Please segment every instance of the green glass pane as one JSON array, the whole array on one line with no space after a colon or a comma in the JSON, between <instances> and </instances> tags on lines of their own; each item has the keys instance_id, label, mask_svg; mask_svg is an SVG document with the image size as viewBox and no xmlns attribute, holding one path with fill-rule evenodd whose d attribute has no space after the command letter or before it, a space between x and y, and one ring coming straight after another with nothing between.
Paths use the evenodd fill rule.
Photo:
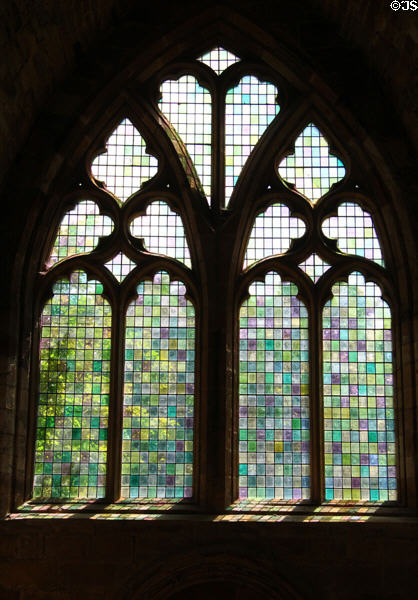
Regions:
<instances>
[{"instance_id":1,"label":"green glass pane","mask_svg":"<svg viewBox=\"0 0 418 600\"><path fill-rule=\"evenodd\" d=\"M267 273L264 282L256 282L250 288L250 297L243 304L240 311L240 379L239 422L239 495L240 499L249 498L297 500L310 498L310 441L308 337L307 309L297 297L298 290L294 284L283 282L276 273Z\"/></svg>"},{"instance_id":2,"label":"green glass pane","mask_svg":"<svg viewBox=\"0 0 418 600\"><path fill-rule=\"evenodd\" d=\"M274 255L286 252L289 248L293 239L301 237L304 233L306 229L305 225L301 219L297 218L291 217L288 207L282 204L273 204L257 216L250 236L244 261L244 267L248 266L261 259Z\"/></svg>"},{"instance_id":3,"label":"green glass pane","mask_svg":"<svg viewBox=\"0 0 418 600\"><path fill-rule=\"evenodd\" d=\"M171 210L169 206L163 201L154 201L147 207L146 214L138 217L132 221L131 228L131 232L133 236L143 239L145 246L148 251L169 256L184 263L191 268L190 254L187 242L181 217Z\"/></svg>"},{"instance_id":4,"label":"green glass pane","mask_svg":"<svg viewBox=\"0 0 418 600\"><path fill-rule=\"evenodd\" d=\"M105 483L107 452L108 401L110 372L110 361L105 356L105 349L110 343L111 321L111 309L107 302L96 290L97 282L88 280L84 272L74 272L68 280L62 280L55 284L53 297L46 303L41 316L40 359L40 390L38 404L37 429L33 498L99 498L105 496ZM86 307L91 309L87 315Z\"/></svg>"},{"instance_id":5,"label":"green glass pane","mask_svg":"<svg viewBox=\"0 0 418 600\"><path fill-rule=\"evenodd\" d=\"M156 273L153 282L144 281L137 286L138 297L128 308L126 319L127 330L125 356L125 378L122 444L122 496L128 498L188 498L192 497L194 404L195 338L195 322L193 305L185 298L185 286L178 282L171 282L166 272ZM138 472L140 477L131 478Z\"/></svg>"},{"instance_id":6,"label":"green glass pane","mask_svg":"<svg viewBox=\"0 0 418 600\"><path fill-rule=\"evenodd\" d=\"M100 238L110 235L113 229L113 223L109 217L101 215L97 206L93 201L82 201L72 210L66 213L62 220L50 255L47 261L48 267L63 259L80 253L91 252L97 245Z\"/></svg>"},{"instance_id":7,"label":"green glass pane","mask_svg":"<svg viewBox=\"0 0 418 600\"><path fill-rule=\"evenodd\" d=\"M91 168L92 173L97 180L104 182L108 190L114 194L121 202L125 202L132 194L140 189L141 185L153 177L158 172L158 162L156 158L148 154L146 148L146 143L132 123L127 118L121 122L108 139L105 153L98 156L93 162Z\"/></svg>"},{"instance_id":8,"label":"green glass pane","mask_svg":"<svg viewBox=\"0 0 418 600\"><path fill-rule=\"evenodd\" d=\"M234 88L229 90L226 95L225 103L225 200L228 202L238 178L247 159L259 139L281 109L277 103L277 88L270 83L259 81L256 77L248 75L242 78L239 84Z\"/></svg>"},{"instance_id":9,"label":"green glass pane","mask_svg":"<svg viewBox=\"0 0 418 600\"><path fill-rule=\"evenodd\" d=\"M279 175L288 182L294 184L297 189L314 203L322 196L330 190L331 186L341 180L345 175L345 167L340 159L330 154L328 143L316 126L309 124L295 141L295 154L284 158L279 166Z\"/></svg>"},{"instance_id":10,"label":"green glass pane","mask_svg":"<svg viewBox=\"0 0 418 600\"><path fill-rule=\"evenodd\" d=\"M395 427L393 413L393 381L391 319L390 308L382 299L379 287L371 282L366 283L361 273L351 273L347 283L338 283L333 288L333 298L325 304L323 315L323 373L325 452L325 499L330 500L386 501L397 499Z\"/></svg>"},{"instance_id":11,"label":"green glass pane","mask_svg":"<svg viewBox=\"0 0 418 600\"><path fill-rule=\"evenodd\" d=\"M371 216L355 203L349 203L347 202L340 205L338 209L338 216L330 217L323 222L322 229L325 235L332 239L337 239L338 246L342 252L353 254L372 260L378 264L384 266L380 245L373 223Z\"/></svg>"}]
</instances>

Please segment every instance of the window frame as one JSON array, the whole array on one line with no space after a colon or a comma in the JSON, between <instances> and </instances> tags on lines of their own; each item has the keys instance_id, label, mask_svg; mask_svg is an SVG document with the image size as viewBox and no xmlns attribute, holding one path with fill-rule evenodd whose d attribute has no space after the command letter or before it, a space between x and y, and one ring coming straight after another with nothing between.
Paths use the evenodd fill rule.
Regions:
<instances>
[{"instance_id":1,"label":"window frame","mask_svg":"<svg viewBox=\"0 0 418 600\"><path fill-rule=\"evenodd\" d=\"M217 156L215 171L218 175L212 175L212 181L217 178L218 184L218 193L210 211L197 193L188 188L179 158L170 147L170 142L162 132L158 132L152 124L156 114L148 93L143 96L143 88L139 93L135 90L123 90L123 100L104 129L99 124L105 120L99 118L96 130L101 132L91 147L85 153L81 164L74 170L77 174L73 181L80 180L80 190L66 194L55 211L54 219L56 231L62 217L70 206L75 206L76 202L83 199L94 199L94 194L100 201L99 208L105 207L105 195L89 178L89 165L93 156L103 149L103 141L114 128L115 123L120 122L121 117L128 117L135 124L147 143L152 139L152 153L160 160L160 168L158 174L138 192L138 207L146 204L147 198L154 197L156 187L167 180L173 193L171 208L179 208L178 213L182 217L192 258L193 267L199 263L199 255L207 255L209 250L214 251L213 242L206 244L210 237L211 218L210 213L212 212L215 224L227 231L236 226L237 230L236 239L240 243L225 242L224 248L229 248L233 257L235 257L237 289L233 290L224 284L220 286L223 290L226 310L230 314L223 317L221 327L215 325L218 320L214 315L206 320L202 317L205 304L214 306L213 293L210 288L215 276L211 271L195 273L195 267L185 280L185 273L175 265L170 265L171 273L180 275L188 290L192 289L196 312L196 340L201 340L200 344L196 341L196 360L200 362L202 369L196 369L196 375L201 374L201 401L196 401L195 406L198 426L195 435L195 447L201 456L198 460L199 468L195 466L195 473L200 472L199 476L194 478L194 485L200 488L196 496L198 501L192 509L206 510L208 506L214 509L221 511L234 501L236 485L234 481L234 464L236 464L236 444L234 440L237 434L236 425L237 399L234 385L231 381L233 374L238 372L236 364L237 354L232 351L236 343L237 311L245 293L245 286L250 282L249 271L252 275L251 281L269 270L275 270L273 264L280 268L279 274L283 273L299 287L299 297L304 298L298 284L304 280L294 276L286 264L293 262L297 265L296 259L287 257L283 260L278 258L268 259L270 266L262 265L247 269L241 274L239 266L242 262L246 244L242 240L247 240L253 223L248 215L260 213L260 207L271 201L266 199L274 195L278 198L285 198L292 216L298 216L301 204L292 191L287 190L276 181L276 190L266 192L266 198L262 195L260 200L256 190L260 187L260 180L272 181L272 159L277 171L277 165L289 149L289 145L302 124L312 121L319 126L321 131L331 143L330 150L333 154L333 147L338 148L337 155L343 158L345 166L351 166L350 156L340 145L327 125L312 109L311 101L301 99L289 83L280 75L274 74L275 80L269 75L273 71L265 65L254 65L254 71L242 73L251 74L262 73L264 78L268 73L268 80L277 83L281 97L286 98L274 125L270 127L254 152L251 159L244 168L228 208L222 208L222 195L219 190L223 180L222 175L223 156ZM357 191L341 191L341 182L337 190L331 190L312 210L316 212L312 219L312 235L316 238L309 253L300 249L300 256L308 256L314 251L315 245L321 237L320 228L321 219L331 216L343 197L347 201L353 201L353 195L358 199L358 203L372 215L375 228L378 234L387 267L386 275L380 272L377 278L375 268L360 261L368 276L379 285L390 306L392 314L393 348L394 354L393 362L395 379L394 385L395 411L400 412L400 386L397 379L395 365L399 364L396 350L399 343L399 319L395 308L398 304L396 298L395 287L389 266L394 263L386 246L385 235L380 235L380 225L376 202L371 200L371 194ZM37 383L36 379L32 378L27 449L27 456L26 499L30 489L31 473L30 469L33 440L35 398ZM50 274L38 276L38 283L43 282L34 309L34 315L40 314L39 309L47 297L46 288L61 276L73 271L76 267L69 268L63 263ZM358 257L348 257L339 262L335 277L325 276L319 288L318 296L326 302L325 281L339 281L351 270L358 270ZM310 385L315 385L314 402L312 428L316 422L317 435L322 438L319 425L321 412L320 389L321 370L310 365ZM395 505L402 505L404 501L403 483L404 479L404 463L402 449L402 420L399 416L397 430L399 501ZM310 320L310 332L314 331L318 341L315 346L317 349L321 347L318 329L321 317L313 318L313 314L320 315L319 306L321 301L311 298L306 304ZM153 259L148 264L138 268L133 272L142 273L137 282L142 281L142 276L150 276L156 270L167 270L167 259ZM180 62L181 67L172 65L166 67L152 78L153 82L169 78L171 73L191 74L189 70L185 71L185 62ZM217 405L218 417L223 424L218 432L213 432L214 418L213 409L210 405L210 398L216 395L222 396L222 391L225 399L223 406ZM360 182L360 190L368 188L358 170L354 169L358 173L352 174L350 170L344 179L347 190L351 190L354 181ZM322 501L318 492L322 473L320 469L316 469L316 481L313 487L312 502L307 504L320 505ZM204 456L210 449L219 448L219 441L224 442L225 454L214 461L208 461ZM77 261L73 259L71 265L78 265L94 277L99 273L87 259L81 258ZM217 105L212 115L218 139L222 139L222 121L218 116L222 114ZM105 262L109 252L100 242L94 253L95 259ZM36 328L33 343L32 372L36 372L37 356L37 342L40 333ZM312 465L319 465L320 461L322 440L314 442L317 449L312 451ZM209 357L214 348L217 355L221 357L220 364L226 365L223 375ZM122 346L112 342L112 363L115 363L114 355L118 355L121 361ZM119 418L112 416L110 428L113 432L109 439L117 438L115 431ZM117 496L117 481L113 480L113 493L105 502L114 502ZM276 139L278 126L283 125L283 133L274 149L271 140ZM117 294L107 283L106 292L116 305ZM316 356L315 364L320 364L319 354L314 352L311 334L310 339L310 357ZM262 164L266 167L257 182L253 180L253 173L257 171ZM239 207L239 196L244 195L242 190L246 191L247 201ZM148 84L148 90L152 89L155 98L155 83ZM50 227L48 240L52 239L54 229ZM177 203L175 196L178 192L183 199ZM286 502L274 503L270 504L278 509L277 504L287 504ZM124 313L120 312L118 319L120 324ZM242 66L233 69L241 74ZM214 387L221 391L220 395L215 393ZM209 424L204 420L210 413ZM269 160L265 156L266 148L270 148L267 153ZM215 380L220 381L216 386L212 385ZM180 205L184 200L185 205L180 210ZM217 145L213 137L213 149ZM218 248L218 254L222 254L222 248ZM117 467L113 466L113 472L117 473ZM195 246L200 243L201 251ZM113 457L109 464L116 462ZM225 85L229 78L224 77ZM296 100L287 100L296 96ZM112 319L115 314L112 307ZM123 330L119 324L119 333ZM189 54L196 56L196 51ZM226 331L221 331L224 325ZM323 258L327 258L322 251ZM333 284L329 283L329 290ZM312 117L308 122L308 116ZM201 351L197 349L205 347ZM120 382L116 387L120 388ZM89 198L84 197L87 193ZM143 502L149 504L148 500ZM106 214L100 210L101 214ZM216 374L216 378L211 376Z\"/></svg>"}]
</instances>

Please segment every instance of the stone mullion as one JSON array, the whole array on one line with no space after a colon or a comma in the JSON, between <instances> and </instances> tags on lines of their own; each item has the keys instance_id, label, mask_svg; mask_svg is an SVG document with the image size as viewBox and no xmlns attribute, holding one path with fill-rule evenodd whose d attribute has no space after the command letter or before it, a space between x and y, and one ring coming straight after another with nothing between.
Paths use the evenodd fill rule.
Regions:
<instances>
[{"instance_id":1,"label":"stone mullion","mask_svg":"<svg viewBox=\"0 0 418 600\"><path fill-rule=\"evenodd\" d=\"M324 467L323 454L324 442L323 421L322 398L322 321L321 317L322 313L322 309L317 294L313 294L313 303L308 307L309 323L309 364L310 396L311 434L311 499L315 504L319 504L323 498L324 482Z\"/></svg>"},{"instance_id":2,"label":"stone mullion","mask_svg":"<svg viewBox=\"0 0 418 600\"><path fill-rule=\"evenodd\" d=\"M125 320L124 307L120 301L120 294L117 294L117 300L112 308L111 358L109 406L108 439L108 444L107 448L108 454L106 478L106 494L108 501L114 502L120 498L121 480L122 426L123 396L124 372L123 368L124 338L124 328Z\"/></svg>"},{"instance_id":3,"label":"stone mullion","mask_svg":"<svg viewBox=\"0 0 418 600\"><path fill-rule=\"evenodd\" d=\"M230 262L222 259L223 254L222 250L223 246L221 237L214 233L210 241L204 248L205 260L208 266L208 285L207 320L208 324L207 337L208 343L202 350L202 363L207 364L207 388L205 396L207 400L206 411L206 447L201 449L205 454L207 480L205 486L208 509L212 511L222 511L229 502L226 498L226 479L230 477L230 468L228 468L228 459L230 452L229 434L231 423L231 412L228 408L230 399L229 386L230 362L232 357L229 351L227 326L229 322L230 311L227 305L227 285Z\"/></svg>"},{"instance_id":4,"label":"stone mullion","mask_svg":"<svg viewBox=\"0 0 418 600\"><path fill-rule=\"evenodd\" d=\"M224 205L225 187L225 92L224 85L217 85L212 93L212 176L211 207L214 229L202 250L208 276L206 314L202 316L207 322L207 344L202 350L202 364L206 364L206 400L204 413L206 418L204 447L200 451L206 454L204 458L206 480L203 484L202 498L210 511L219 512L231 501L231 482L232 474L231 453L232 449L231 442L232 412L231 379L233 358L231 351L232 334L229 330L232 310L228 303L228 295L231 263L226 258L229 254L226 244L228 238L222 227L223 222L222 211Z\"/></svg>"}]
</instances>

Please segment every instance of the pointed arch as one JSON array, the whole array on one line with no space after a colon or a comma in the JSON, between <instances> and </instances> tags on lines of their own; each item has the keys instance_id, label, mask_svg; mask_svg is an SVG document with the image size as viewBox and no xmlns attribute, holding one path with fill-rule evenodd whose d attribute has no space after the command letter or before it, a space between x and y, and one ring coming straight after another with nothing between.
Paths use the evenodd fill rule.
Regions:
<instances>
[{"instance_id":1,"label":"pointed arch","mask_svg":"<svg viewBox=\"0 0 418 600\"><path fill-rule=\"evenodd\" d=\"M343 265L355 265L336 253L336 248L326 242L320 228L323 219L332 212L341 198L334 189L312 210L293 191L282 184L275 173L276 162L284 157L301 123L312 119L339 150L344 149L344 160L353 160L349 175L342 184L346 199L362 193L372 216L379 224L378 228L388 259L389 278L379 273L377 279L386 281L397 298L397 276L394 266L402 251L401 230L397 212L393 206L392 189L384 172L384 161L372 144L367 145L358 133L355 119L331 104L317 79L306 77L307 68L267 35L270 47L261 38L261 32L242 18L234 25L235 13L218 7L213 15L206 14L197 18L191 17L182 30L173 31L158 45L153 39L143 54L132 59L84 109L77 125L56 154L46 155L42 171L45 183L31 214L37 227L30 249L21 248L26 257L25 270L30 275L24 283L30 297L35 295L43 237L49 230L50 209L61 216L65 201L78 185L89 199L98 198L103 206L110 201L106 192L89 179L87 165L110 130L108 125L118 116L129 114L161 160L161 171L147 189L140 190L129 202L134 213L149 194L163 190L182 200L173 200L181 210L196 266L194 272L188 276L206 313L202 319L201 340L205 349L202 353L203 378L205 382L206 412L212 420L202 438L209 435L208 447L226 449L223 456L217 455L202 472L209 482L204 492L215 506L224 506L234 497L229 480L233 470L230 459L233 411L231 375L234 371L231 348L235 348L234 310L237 302L237 282L241 281L241 262L236 258L245 254L245 239L251 229L252 216L270 203L270 197L285 205L304 220L309 231L303 242L294 244L286 260L273 255L269 266L280 265L289 273L315 252L332 263L334 271L324 275L317 287L322 292ZM205 206L182 157L182 144L170 137L164 123L159 120L147 83L160 75L161 65L199 56L207 47L208 38L214 45L222 43L235 53L277 73L288 89L278 123L266 134L244 173L228 212L218 206L212 212ZM124 214L116 218L115 234L108 246L103 243L94 256L109 261L115 255L117 235L129 259L141 255L141 248L131 246L124 229L129 208L127 203ZM151 259L125 278L119 289L127 289L140 270L169 264L172 269L182 269L159 257L151 264ZM35 324L30 305L23 306L23 330L27 333ZM298 277L312 298L316 283L299 273ZM204 47L196 31L196 24L203 24L201 31L208 33ZM217 409L211 414L208 404L210 398L216 397ZM20 285L23 281L23 269L16 268L16 278ZM222 424L215 434L215 412ZM402 368L405 358L400 350L398 367ZM389 236L389 227L394 223L395 235ZM94 258L90 268L99 270ZM391 207L380 212L379 204ZM400 311L393 321L400 324ZM22 485L16 497L23 498ZM402 290L409 286L405 279ZM220 363L224 374L218 373ZM46 216L40 216L41 207ZM400 328L395 337L400 338Z\"/></svg>"}]
</instances>

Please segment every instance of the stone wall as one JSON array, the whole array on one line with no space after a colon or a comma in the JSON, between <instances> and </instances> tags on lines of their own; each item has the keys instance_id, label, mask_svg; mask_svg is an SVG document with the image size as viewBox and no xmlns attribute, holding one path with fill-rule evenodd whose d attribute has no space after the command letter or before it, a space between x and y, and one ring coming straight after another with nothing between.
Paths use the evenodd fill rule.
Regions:
<instances>
[{"instance_id":1,"label":"stone wall","mask_svg":"<svg viewBox=\"0 0 418 600\"><path fill-rule=\"evenodd\" d=\"M170 597L183 588L210 581L218 582L216 598L247 600L252 589L254 598L274 598L274 591L262 592L269 589L278 591L277 598L309 600L353 600L401 600L414 597L418 584L418 573L416 567L416 544L418 524L405 526L390 522L372 523L303 523L284 520L280 523L213 522L181 519L174 521L163 520L145 521L104 521L81 519L3 522L0 526L1 537L0 598L26 600L118 599L151 600ZM215 597L206 595L203 583L195 600Z\"/></svg>"}]
</instances>

